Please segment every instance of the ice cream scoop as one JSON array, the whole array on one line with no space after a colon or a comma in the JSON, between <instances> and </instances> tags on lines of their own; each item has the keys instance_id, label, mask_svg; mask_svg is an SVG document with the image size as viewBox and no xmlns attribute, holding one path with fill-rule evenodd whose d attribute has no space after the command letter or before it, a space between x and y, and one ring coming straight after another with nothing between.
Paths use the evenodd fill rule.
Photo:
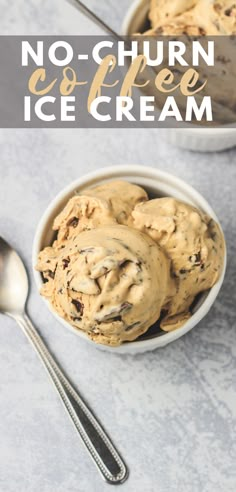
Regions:
<instances>
[{"instance_id":1,"label":"ice cream scoop","mask_svg":"<svg viewBox=\"0 0 236 492\"><path fill-rule=\"evenodd\" d=\"M205 34L214 36L219 34L227 36L227 35L231 35L236 33L236 3L231 0L199 0L197 3L193 14L196 20L197 24L201 25L205 33Z\"/></svg>"},{"instance_id":2,"label":"ice cream scoop","mask_svg":"<svg viewBox=\"0 0 236 492\"><path fill-rule=\"evenodd\" d=\"M137 205L133 211L134 227L148 235L161 246L171 262L171 272L176 284L176 292L169 304L166 316L160 326L166 330L174 329L182 324L190 314L191 305L198 294L209 289L217 282L223 267L225 248L223 235L217 223L199 210L187 204L168 197L164 198L151 200L146 203Z\"/></svg>"},{"instance_id":3,"label":"ice cream scoop","mask_svg":"<svg viewBox=\"0 0 236 492\"><path fill-rule=\"evenodd\" d=\"M183 34L194 35L231 35L236 33L236 4L231 0L152 0L149 15L151 23L152 31L160 34L173 35L179 35Z\"/></svg>"},{"instance_id":4,"label":"ice cream scoop","mask_svg":"<svg viewBox=\"0 0 236 492\"><path fill-rule=\"evenodd\" d=\"M140 187L125 181L114 181L89 189L83 190L83 192L71 198L62 211L54 220L53 228L57 233L57 240L53 248L63 248L67 241L83 231L92 229L111 224L119 224L132 225L133 220L131 213L135 206L137 204L148 199L147 193Z\"/></svg>"},{"instance_id":5,"label":"ice cream scoop","mask_svg":"<svg viewBox=\"0 0 236 492\"><path fill-rule=\"evenodd\" d=\"M128 225L132 225L133 220L131 214L136 204L148 200L148 196L145 190L139 186L133 184L126 181L121 181L117 180L117 181L108 182L93 188L84 190L83 193L88 196L95 197L98 199L106 200L111 208L112 214L115 219L119 224Z\"/></svg>"},{"instance_id":6,"label":"ice cream scoop","mask_svg":"<svg viewBox=\"0 0 236 492\"><path fill-rule=\"evenodd\" d=\"M72 238L81 232L102 226L108 224L116 223L110 204L106 200L92 196L88 196L84 193L81 195L76 195L70 199L60 214L54 219L53 230L57 231L57 240L53 247L60 248L66 244L68 240Z\"/></svg>"},{"instance_id":7,"label":"ice cream scoop","mask_svg":"<svg viewBox=\"0 0 236 492\"><path fill-rule=\"evenodd\" d=\"M147 331L150 326L159 319L161 312L169 302L169 298L173 288L173 282L170 277L170 268L169 261L159 246L147 235L126 226L118 225L105 226L81 233L68 239L64 249L47 248L41 253L37 268L45 274L46 281L41 292L49 301L58 314L74 326L83 331L95 342L117 346L126 341L134 340ZM51 261L53 266L53 271L51 275L47 274Z\"/></svg>"},{"instance_id":8,"label":"ice cream scoop","mask_svg":"<svg viewBox=\"0 0 236 492\"><path fill-rule=\"evenodd\" d=\"M196 4L198 0L151 0L150 4L150 8L149 17L151 22L151 26L154 28L158 27L166 23L182 14L187 12L193 8Z\"/></svg>"},{"instance_id":9,"label":"ice cream scoop","mask_svg":"<svg viewBox=\"0 0 236 492\"><path fill-rule=\"evenodd\" d=\"M153 60L157 54L156 38L161 35L169 36L172 41L176 41L176 36L182 36L181 41L185 44L186 52L182 58L191 66L192 62L193 38L201 36L201 45L207 52L209 40L206 36L214 36L214 66L206 64L200 56L198 70L199 76L199 86L204 86L199 93L195 95L197 106L201 105L204 97L210 96L214 121L218 124L234 124L236 118L235 74L235 41L232 35L236 33L236 3L229 0L216 1L210 0L197 0L193 1L173 0L168 1L152 0L150 14L151 22L151 29L143 33L150 38L150 49ZM186 98L181 91L175 91L175 100L183 118L186 111ZM186 67L180 63L176 63L175 70L175 77L172 89L179 83L186 72ZM151 80L150 84L144 90L147 95L156 95L156 89L155 80ZM159 108L163 107L166 100L166 94L160 93L156 99L156 103ZM166 49L162 67L170 69L170 64ZM153 68L155 73L159 73L159 65ZM140 52L142 52L142 46L140 42ZM217 35L224 35L224 39Z\"/></svg>"}]
</instances>

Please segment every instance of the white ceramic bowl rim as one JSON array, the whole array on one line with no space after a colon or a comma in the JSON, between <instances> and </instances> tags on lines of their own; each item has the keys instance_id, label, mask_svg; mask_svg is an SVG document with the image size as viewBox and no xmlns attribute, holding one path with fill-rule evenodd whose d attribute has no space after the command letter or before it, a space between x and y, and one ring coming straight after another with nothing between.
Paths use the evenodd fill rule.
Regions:
<instances>
[{"instance_id":1,"label":"white ceramic bowl rim","mask_svg":"<svg viewBox=\"0 0 236 492\"><path fill-rule=\"evenodd\" d=\"M52 220L55 216L55 210L58 204L67 196L84 187L93 186L93 180L96 184L104 180L121 179L125 179L133 176L143 178L150 178L160 183L165 182L184 191L186 195L186 201L192 200L196 203L220 225L217 217L213 210L206 200L193 188L180 179L170 174L152 167L129 165L121 165L109 167L101 168L74 181L66 187L55 197L46 210L41 219L37 228L34 240L32 257L34 278L39 291L43 283L41 273L36 271L34 267L36 265L38 255L42 247L42 241L48 222ZM180 328L174 331L166 333L158 337L140 341L128 342L118 347L109 347L95 344L88 338L86 334L73 327L53 311L48 301L43 298L49 309L58 320L62 324L71 330L76 334L90 342L97 347L120 353L136 353L164 346L173 341L179 338L189 331L205 317L213 304L219 292L223 282L225 274L227 260L227 256L225 252L225 258L224 267L220 278L216 284L211 288L206 298L202 304L186 323Z\"/></svg>"}]
</instances>

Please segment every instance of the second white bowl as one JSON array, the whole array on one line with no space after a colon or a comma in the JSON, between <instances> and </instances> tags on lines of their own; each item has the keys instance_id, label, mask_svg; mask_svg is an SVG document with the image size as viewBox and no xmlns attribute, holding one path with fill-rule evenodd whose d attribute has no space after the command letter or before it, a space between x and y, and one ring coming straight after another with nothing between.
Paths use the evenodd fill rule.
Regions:
<instances>
[{"instance_id":1,"label":"second white bowl","mask_svg":"<svg viewBox=\"0 0 236 492\"><path fill-rule=\"evenodd\" d=\"M168 142L176 146L187 149L200 152L210 152L226 150L236 145L236 129L224 127L220 128L208 128L210 129L200 128L188 128L184 129L176 128L160 129L163 135ZM149 8L150 4L150 0L134 0L129 9L124 19L122 27L122 34L125 36L129 35L130 36L136 33L144 31L147 26Z\"/></svg>"}]
</instances>

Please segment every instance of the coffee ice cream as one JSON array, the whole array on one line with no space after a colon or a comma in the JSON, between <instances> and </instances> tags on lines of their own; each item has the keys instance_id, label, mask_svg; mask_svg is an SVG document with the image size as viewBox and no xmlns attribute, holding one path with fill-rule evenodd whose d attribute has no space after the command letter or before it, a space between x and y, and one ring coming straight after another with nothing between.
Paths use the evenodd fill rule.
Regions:
<instances>
[{"instance_id":1,"label":"coffee ice cream","mask_svg":"<svg viewBox=\"0 0 236 492\"><path fill-rule=\"evenodd\" d=\"M83 231L92 229L109 224L115 224L116 222L109 204L106 200L83 194L84 195L76 195L70 199L68 203L62 211L56 218L53 225L53 230L57 231L57 239L56 244L57 248L60 248L66 244L68 240L72 239L75 236Z\"/></svg>"},{"instance_id":2,"label":"coffee ice cream","mask_svg":"<svg viewBox=\"0 0 236 492\"><path fill-rule=\"evenodd\" d=\"M111 209L112 214L117 223L130 226L133 223L132 212L137 203L143 202L148 200L148 196L144 189L139 186L130 183L125 181L118 181L108 182L93 188L84 190L83 194L107 201Z\"/></svg>"},{"instance_id":3,"label":"coffee ice cream","mask_svg":"<svg viewBox=\"0 0 236 492\"><path fill-rule=\"evenodd\" d=\"M151 29L150 34L153 32L157 34L176 35L186 34L191 35L231 35L236 33L236 4L231 0L151 0L149 17L151 22Z\"/></svg>"},{"instance_id":4,"label":"coffee ice cream","mask_svg":"<svg viewBox=\"0 0 236 492\"><path fill-rule=\"evenodd\" d=\"M62 211L56 218L53 225L53 230L57 231L57 247L59 248L67 242L67 240L84 231L110 224L117 224L132 225L133 220L131 213L135 206L137 204L148 199L147 193L140 187L125 181L114 181L89 189L85 189L82 193L78 194L71 198Z\"/></svg>"},{"instance_id":5,"label":"coffee ice cream","mask_svg":"<svg viewBox=\"0 0 236 492\"><path fill-rule=\"evenodd\" d=\"M95 342L115 346L119 345L125 341L132 341L147 331L152 324L159 319L162 310L169 301L169 297L173 287L173 281L170 276L170 268L169 261L162 250L152 239L140 232L126 226L116 225L111 225L80 233L67 240L67 245L64 249L46 248L40 256L37 268L42 271L47 281L43 286L41 294L48 299L52 306L58 314L72 325L84 332Z\"/></svg>"},{"instance_id":6,"label":"coffee ice cream","mask_svg":"<svg viewBox=\"0 0 236 492\"><path fill-rule=\"evenodd\" d=\"M235 125L236 112L235 79L235 41L232 35L236 35L236 3L230 0L150 0L150 6L149 17L151 26L149 30L142 34L150 38L150 49L154 59L156 55L156 38L163 35L169 37L173 40L180 36L186 47L185 60L191 67L192 38L200 37L202 46L207 48L208 42L207 36L214 36L214 66L208 65L200 58L198 70L200 78L200 85L206 82L205 86L195 97L197 105L201 105L204 96L211 97L211 101L214 124L228 124ZM184 120L185 119L186 107L186 98L181 91L176 91L175 100ZM175 84L180 83L187 68L177 62L174 69L175 79ZM156 95L156 89L155 80L151 78L150 84L142 90L148 95ZM163 107L166 100L166 93L157 92L155 104L159 108ZM169 68L167 52L163 59L162 68ZM159 71L160 65L153 67L154 75ZM140 53L142 53L142 46L140 42ZM200 124L209 122L203 120Z\"/></svg>"},{"instance_id":7,"label":"coffee ice cream","mask_svg":"<svg viewBox=\"0 0 236 492\"><path fill-rule=\"evenodd\" d=\"M71 198L54 222L53 228L58 233L52 245L40 251L36 268L41 272L45 281L41 293L50 303L54 310L71 325L85 333L95 342L115 346L127 341L133 341L146 332L151 325L158 321L163 330L169 331L179 327L191 316L191 307L197 295L211 288L218 280L223 267L224 257L224 239L220 229L216 222L192 206L169 197L150 200L143 188L121 181L114 181L82 192Z\"/></svg>"},{"instance_id":8,"label":"coffee ice cream","mask_svg":"<svg viewBox=\"0 0 236 492\"><path fill-rule=\"evenodd\" d=\"M222 270L225 250L223 234L215 221L191 205L167 197L151 200L144 204L137 205L133 211L134 227L148 235L161 247L171 261L171 272L176 284L176 292L169 304L166 316L162 321L161 327L168 331L181 325L185 319L190 316L190 308L197 295L211 288L218 280Z\"/></svg>"}]
</instances>

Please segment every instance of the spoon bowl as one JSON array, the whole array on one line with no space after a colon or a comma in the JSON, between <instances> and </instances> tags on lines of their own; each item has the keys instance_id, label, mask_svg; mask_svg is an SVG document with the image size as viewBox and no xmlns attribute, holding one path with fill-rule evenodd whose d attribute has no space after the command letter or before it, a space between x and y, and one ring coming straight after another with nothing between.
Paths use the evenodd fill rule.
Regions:
<instances>
[{"instance_id":1,"label":"spoon bowl","mask_svg":"<svg viewBox=\"0 0 236 492\"><path fill-rule=\"evenodd\" d=\"M23 263L20 257L6 241L0 237L0 312L13 316L19 314L23 314L28 294L28 277Z\"/></svg>"}]
</instances>

